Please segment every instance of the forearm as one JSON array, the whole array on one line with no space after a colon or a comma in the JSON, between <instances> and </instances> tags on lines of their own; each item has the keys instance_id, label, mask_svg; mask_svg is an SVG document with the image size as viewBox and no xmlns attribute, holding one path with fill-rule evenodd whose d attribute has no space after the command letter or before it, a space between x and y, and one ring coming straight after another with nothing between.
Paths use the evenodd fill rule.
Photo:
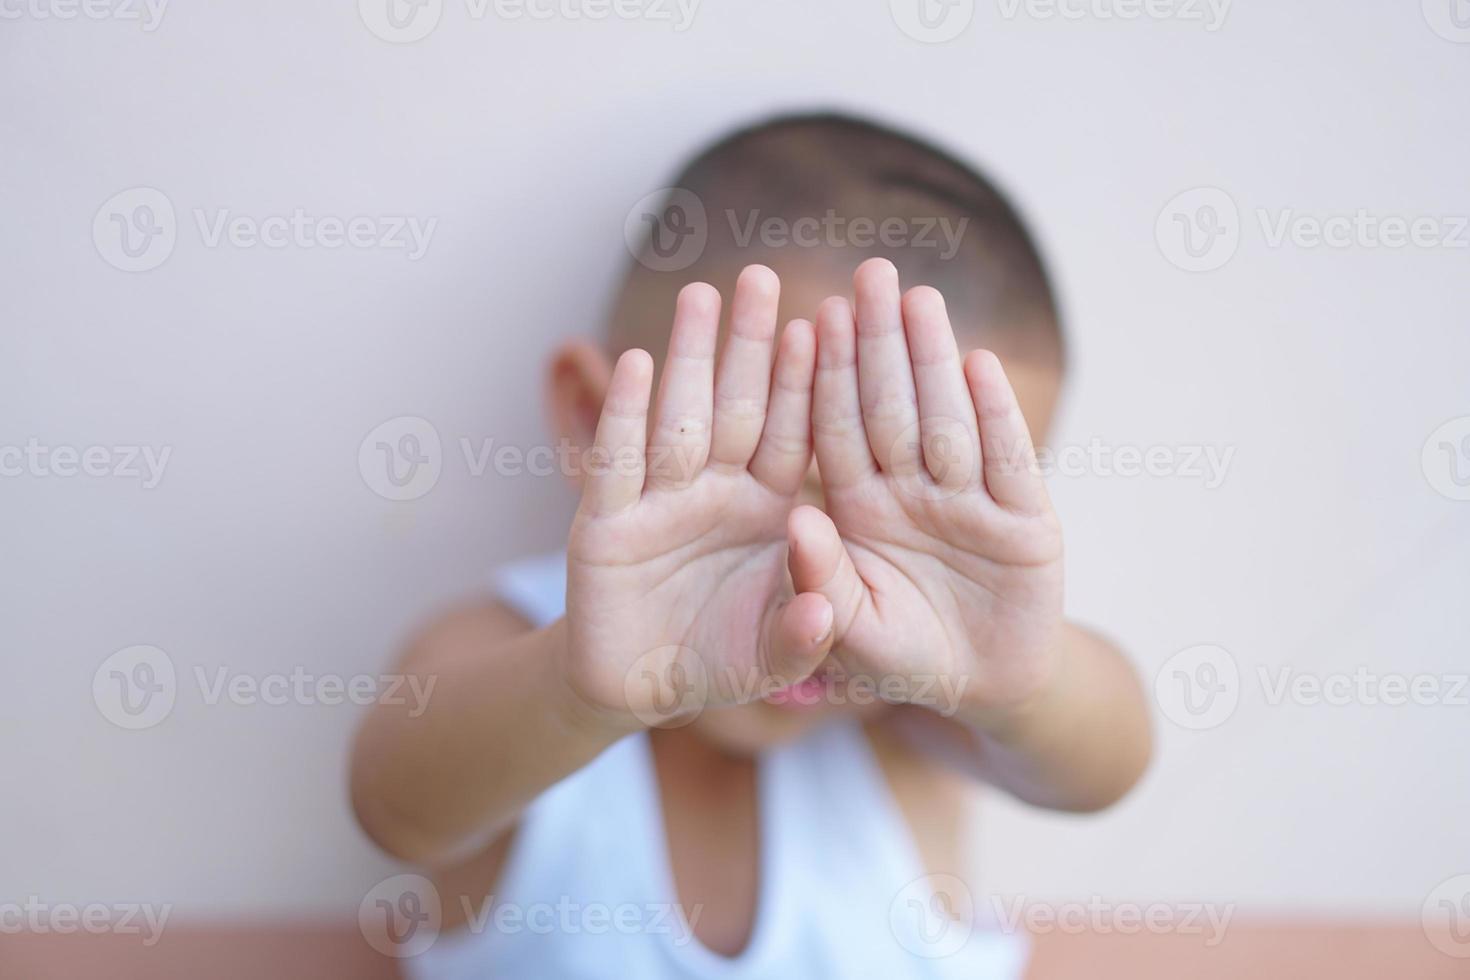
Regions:
<instances>
[{"instance_id":1,"label":"forearm","mask_svg":"<svg viewBox=\"0 0 1470 980\"><path fill-rule=\"evenodd\" d=\"M546 788L583 766L629 730L582 706L558 674L566 632L564 622L501 640L484 637L471 612L449 617L422 636L405 660L404 672L435 683L425 711L413 717L410 705L376 704L357 737L352 768L352 798L359 820L371 837L389 853L431 864L483 844L509 827L523 808Z\"/></svg>"},{"instance_id":2,"label":"forearm","mask_svg":"<svg viewBox=\"0 0 1470 980\"><path fill-rule=\"evenodd\" d=\"M1120 652L1102 638L1069 623L1062 627L1052 681L1024 704L1001 713L962 706L950 721L930 711L908 711L903 722L920 746L1026 802L1046 808L1073 811L1094 811L1115 803L1140 779L1152 752L1152 733L1146 702L1134 671Z\"/></svg>"}]
</instances>

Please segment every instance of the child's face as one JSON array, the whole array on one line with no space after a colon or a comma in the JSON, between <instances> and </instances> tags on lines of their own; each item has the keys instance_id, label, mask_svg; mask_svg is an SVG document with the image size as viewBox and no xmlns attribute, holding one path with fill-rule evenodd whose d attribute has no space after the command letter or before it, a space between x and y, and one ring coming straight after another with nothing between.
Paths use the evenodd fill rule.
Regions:
<instances>
[{"instance_id":1,"label":"child's face","mask_svg":"<svg viewBox=\"0 0 1470 980\"><path fill-rule=\"evenodd\" d=\"M844 678L840 664L831 657L815 677L791 691L743 705L705 710L690 724L693 731L724 750L746 755L793 739L824 721L836 717L866 719L889 709L875 694L872 681ZM548 403L560 435L583 447L591 444L612 362L605 350L576 341L556 353L549 372ZM676 290L684 283L654 283L647 277L633 275L625 285L613 314L623 327L619 334L661 358ZM851 295L851 269L840 263L807 261L798 265L770 263L781 277L780 322L812 317L823 300L832 295ZM995 351L1001 356L1035 441L1045 442L1060 389L1061 375L1053 366L1008 359L1004 348ZM797 502L824 507L821 479L814 460ZM955 327L964 353L982 344L982 332L955 313ZM736 263L713 283L728 298L741 264Z\"/></svg>"}]
</instances>

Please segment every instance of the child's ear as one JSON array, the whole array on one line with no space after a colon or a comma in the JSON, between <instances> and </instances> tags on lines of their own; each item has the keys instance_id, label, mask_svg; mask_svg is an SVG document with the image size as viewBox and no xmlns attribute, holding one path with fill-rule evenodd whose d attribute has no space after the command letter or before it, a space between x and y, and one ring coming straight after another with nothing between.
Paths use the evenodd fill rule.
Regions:
<instances>
[{"instance_id":1,"label":"child's ear","mask_svg":"<svg viewBox=\"0 0 1470 980\"><path fill-rule=\"evenodd\" d=\"M553 431L559 439L564 439L579 448L591 447L612 371L612 365L606 353L599 348L585 341L573 340L563 344L554 352L549 364L547 376L547 406Z\"/></svg>"}]
</instances>

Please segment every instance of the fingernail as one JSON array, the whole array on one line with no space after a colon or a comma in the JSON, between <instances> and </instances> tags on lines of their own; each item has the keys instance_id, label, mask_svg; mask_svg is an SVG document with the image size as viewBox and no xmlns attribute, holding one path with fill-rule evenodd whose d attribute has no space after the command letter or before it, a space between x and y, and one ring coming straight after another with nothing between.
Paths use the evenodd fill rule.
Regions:
<instances>
[{"instance_id":1,"label":"fingernail","mask_svg":"<svg viewBox=\"0 0 1470 980\"><path fill-rule=\"evenodd\" d=\"M814 642L814 645L819 647L825 644L832 636L834 627L834 613L830 605L825 613L824 619L825 625L823 630Z\"/></svg>"}]
</instances>

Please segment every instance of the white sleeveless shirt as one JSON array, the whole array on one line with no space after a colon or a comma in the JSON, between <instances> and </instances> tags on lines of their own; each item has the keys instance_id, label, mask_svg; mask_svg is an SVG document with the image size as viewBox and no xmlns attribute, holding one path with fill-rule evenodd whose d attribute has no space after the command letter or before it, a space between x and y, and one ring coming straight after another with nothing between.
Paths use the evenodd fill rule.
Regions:
<instances>
[{"instance_id":1,"label":"white sleeveless shirt","mask_svg":"<svg viewBox=\"0 0 1470 980\"><path fill-rule=\"evenodd\" d=\"M952 921L925 868L864 734L856 724L834 723L764 754L757 761L760 869L755 921L747 947L734 958L711 952L693 934L699 908L680 909L667 851L658 786L648 738L640 733L619 741L591 763L545 791L524 813L495 891L480 921L438 937L429 949L404 963L415 980L486 980L490 978L635 977L639 980L714 977L735 980L782 977L1013 979L1023 973L1027 951L1024 937L998 931L990 924ZM499 598L538 626L551 623L565 611L565 557L557 555L508 565L499 575Z\"/></svg>"}]
</instances>

